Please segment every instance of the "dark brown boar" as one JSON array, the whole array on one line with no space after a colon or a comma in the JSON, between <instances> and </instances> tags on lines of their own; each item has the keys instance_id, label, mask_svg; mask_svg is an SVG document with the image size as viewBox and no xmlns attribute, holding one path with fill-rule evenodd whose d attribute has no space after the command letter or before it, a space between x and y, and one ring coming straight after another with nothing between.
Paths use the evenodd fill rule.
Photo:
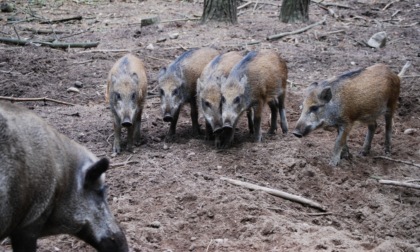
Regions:
<instances>
[{"instance_id":1,"label":"dark brown boar","mask_svg":"<svg viewBox=\"0 0 420 252\"><path fill-rule=\"evenodd\" d=\"M264 105L268 103L271 110L271 124L269 133L274 134L277 129L277 113L280 113L280 123L283 133L287 133L288 129L284 103L285 102L287 79L287 67L285 62L275 50L266 50L258 52L251 51L233 68L226 81L222 83L221 89L222 95L222 113L223 127L226 129L233 129L227 141L227 147L233 141L233 133L239 118L243 112L252 108L254 109L254 129L255 141L261 141L261 116Z\"/></svg>"},{"instance_id":2,"label":"dark brown boar","mask_svg":"<svg viewBox=\"0 0 420 252\"><path fill-rule=\"evenodd\" d=\"M114 251L127 252L128 248L126 238L109 209L106 199L106 187L104 181L104 172L110 167L107 158L98 159L89 150L59 133L33 113L19 106L6 102L0 102L0 241L6 237L10 237L13 251L36 251L38 238L58 234L71 234L87 242L99 251L108 252Z\"/></svg>"},{"instance_id":3,"label":"dark brown boar","mask_svg":"<svg viewBox=\"0 0 420 252\"><path fill-rule=\"evenodd\" d=\"M106 100L109 102L113 117L114 133L113 153L116 154L121 152L121 132L123 127L127 128L127 149L131 152L134 142L138 143L140 140L140 136L142 113L145 99L147 95L147 78L145 69L142 61L132 54L128 54L118 60L111 69L108 75L106 94Z\"/></svg>"},{"instance_id":4,"label":"dark brown boar","mask_svg":"<svg viewBox=\"0 0 420 252\"><path fill-rule=\"evenodd\" d=\"M203 48L199 49L192 49L185 52L167 67L162 69L159 74L158 79L160 91L161 103L161 107L163 114L163 120L166 122L170 122L170 128L167 136L173 136L175 133L180 110L185 103L190 103L192 124L194 134L199 134L200 132L198 121L198 111L196 97L196 86L197 80L200 76L204 68L213 58L219 54L217 50L210 48Z\"/></svg>"}]
</instances>

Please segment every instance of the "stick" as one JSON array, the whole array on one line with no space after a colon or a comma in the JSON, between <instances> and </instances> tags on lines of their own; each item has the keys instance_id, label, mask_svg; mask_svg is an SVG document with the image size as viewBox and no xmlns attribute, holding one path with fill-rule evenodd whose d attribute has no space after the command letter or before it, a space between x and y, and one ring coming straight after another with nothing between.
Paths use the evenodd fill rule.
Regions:
<instances>
[{"instance_id":1,"label":"stick","mask_svg":"<svg viewBox=\"0 0 420 252\"><path fill-rule=\"evenodd\" d=\"M172 22L185 21L192 21L201 20L201 18L186 18L184 19L180 19L168 20L160 21L160 23L168 23Z\"/></svg>"},{"instance_id":2,"label":"stick","mask_svg":"<svg viewBox=\"0 0 420 252\"><path fill-rule=\"evenodd\" d=\"M247 6L252 4L254 2L249 1L251 2L248 2L238 7L237 6L237 10L239 10L246 7Z\"/></svg>"},{"instance_id":3,"label":"stick","mask_svg":"<svg viewBox=\"0 0 420 252\"><path fill-rule=\"evenodd\" d=\"M77 48L75 47L82 48L88 48L95 47L99 45L99 42L83 42L69 43L53 42L37 41L23 40L12 38L8 38L0 37L0 42L7 43L9 43L17 45L25 45L29 43L31 43L40 44L44 46L48 46L54 48Z\"/></svg>"},{"instance_id":4,"label":"stick","mask_svg":"<svg viewBox=\"0 0 420 252\"><path fill-rule=\"evenodd\" d=\"M282 191L264 187L249 183L223 177L219 178L232 184L255 190L260 190L268 193L272 195L280 197L296 202L307 205L325 212L326 208L315 202L297 195L290 194Z\"/></svg>"},{"instance_id":5,"label":"stick","mask_svg":"<svg viewBox=\"0 0 420 252\"><path fill-rule=\"evenodd\" d=\"M47 30L37 29L26 27L22 29L25 31L29 31L36 34L50 34L54 33L58 34L62 34L65 32L63 31L59 31Z\"/></svg>"},{"instance_id":6,"label":"stick","mask_svg":"<svg viewBox=\"0 0 420 252\"><path fill-rule=\"evenodd\" d=\"M82 16L77 16L73 17L67 18L52 20L42 21L39 23L41 24L56 23L65 22L73 20L82 20Z\"/></svg>"},{"instance_id":7,"label":"stick","mask_svg":"<svg viewBox=\"0 0 420 252\"><path fill-rule=\"evenodd\" d=\"M125 166L129 164L136 163L138 163L138 161L131 161L129 160L133 157L132 156L131 154L126 160L126 161L123 162L110 164L110 168L120 167L121 166Z\"/></svg>"},{"instance_id":8,"label":"stick","mask_svg":"<svg viewBox=\"0 0 420 252\"><path fill-rule=\"evenodd\" d=\"M398 75L400 78L404 75L407 69L411 66L411 62L409 61L407 61Z\"/></svg>"},{"instance_id":9,"label":"stick","mask_svg":"<svg viewBox=\"0 0 420 252\"><path fill-rule=\"evenodd\" d=\"M379 180L378 182L382 184L388 185L392 185L406 187L411 188L420 189L420 185L415 184L411 183L403 182L399 181L387 180Z\"/></svg>"},{"instance_id":10,"label":"stick","mask_svg":"<svg viewBox=\"0 0 420 252\"><path fill-rule=\"evenodd\" d=\"M388 8L393 4L397 2L399 2L399 0L395 0L397 1L393 1L387 4L382 10L383 11L384 11Z\"/></svg>"},{"instance_id":11,"label":"stick","mask_svg":"<svg viewBox=\"0 0 420 252\"><path fill-rule=\"evenodd\" d=\"M317 4L322 5L326 7L331 6L336 7L349 9L353 9L352 7L345 5L333 3L325 3L321 1L316 1L312 0L312 2L315 2Z\"/></svg>"},{"instance_id":12,"label":"stick","mask_svg":"<svg viewBox=\"0 0 420 252\"><path fill-rule=\"evenodd\" d=\"M376 156L373 158L377 159L381 158L382 159L386 159L392 161L406 164L414 166L420 168L420 164L415 164L417 163L407 161L394 159L384 156Z\"/></svg>"},{"instance_id":13,"label":"stick","mask_svg":"<svg viewBox=\"0 0 420 252\"><path fill-rule=\"evenodd\" d=\"M45 97L43 98L20 98L10 97L0 96L0 100L6 100L14 102L20 102L37 101L44 101L44 102L48 101L56 103L61 104L72 106L75 106L75 104L70 103L53 99Z\"/></svg>"},{"instance_id":14,"label":"stick","mask_svg":"<svg viewBox=\"0 0 420 252\"><path fill-rule=\"evenodd\" d=\"M283 37L300 33L304 32L314 27L325 23L326 21L326 17L328 16L324 16L323 20L317 22L306 27L299 29L295 31L290 32L286 32L274 35L269 36L268 35L267 40L272 40L279 39Z\"/></svg>"}]
</instances>

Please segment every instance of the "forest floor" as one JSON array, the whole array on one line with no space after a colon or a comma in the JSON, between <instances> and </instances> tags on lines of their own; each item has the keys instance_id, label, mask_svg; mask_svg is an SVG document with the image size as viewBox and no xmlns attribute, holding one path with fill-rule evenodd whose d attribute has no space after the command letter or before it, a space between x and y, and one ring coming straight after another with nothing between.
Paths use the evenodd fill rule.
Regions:
<instances>
[{"instance_id":1,"label":"forest floor","mask_svg":"<svg viewBox=\"0 0 420 252\"><path fill-rule=\"evenodd\" d=\"M100 42L97 48L82 49L74 48L63 50L31 44L25 46L0 44L0 96L27 98L47 97L77 104L69 106L48 102L26 102L20 104L31 109L64 134L86 146L99 156L108 156L113 164L129 159L135 162L108 170L107 175L110 208L126 233L130 251L414 251L420 251L420 190L379 184L376 178L404 181L420 179L420 167L374 157L383 155L384 123L382 117L373 140L371 153L364 157L357 155L363 144L366 127L353 128L348 144L354 158L342 161L337 168L329 165L336 133L319 130L300 140L291 134L298 118L304 90L310 83L338 75L350 70L385 62L397 74L408 60L412 63L402 80L398 111L394 118L391 158L420 164L420 23L420 4L417 0L392 1L328 1L350 7L325 6L312 2L310 6L310 22L301 24L284 24L277 19L281 1L268 0L256 2L238 10L238 24L213 23L202 25L196 20L202 13L203 1L150 0L146 1L74 1L17 1L16 10L10 13L0 12L0 36L26 38L45 41L55 36L35 33L30 29L54 29L62 42ZM263 142L254 144L246 126L246 118L241 118L232 147L225 150L217 150L211 142L192 135L189 105L185 106L181 113L176 136L166 149L164 141L169 125L162 120L159 97L152 96L146 100L142 126L142 144L134 148L134 153L124 152L112 158L113 130L110 111L104 97L107 74L114 62L128 52L135 53L144 61L149 80L148 93L157 93L157 75L161 67L166 66L188 48L211 46L222 52L274 48L287 62L289 72L286 104L289 134L268 135L269 109L265 107L262 124ZM317 202L327 208L325 212L256 190L251 190L227 183L221 177L236 179L302 196ZM38 240L38 251L94 251L90 246L68 235L61 235ZM266 36L288 31L293 31L323 19L326 15L326 23L299 34L267 42ZM381 31L387 32L387 45L380 49L369 48L364 44L372 35ZM52 20L79 15L83 19L51 24L41 24L39 17ZM140 27L141 18L160 16L160 24ZM78 93L68 92L76 83L82 85ZM0 251L11 251L11 246L3 241ZM24 20L11 26L7 19ZM175 33L179 35L175 40L168 37ZM204 130L204 119L200 118L201 129Z\"/></svg>"}]
</instances>

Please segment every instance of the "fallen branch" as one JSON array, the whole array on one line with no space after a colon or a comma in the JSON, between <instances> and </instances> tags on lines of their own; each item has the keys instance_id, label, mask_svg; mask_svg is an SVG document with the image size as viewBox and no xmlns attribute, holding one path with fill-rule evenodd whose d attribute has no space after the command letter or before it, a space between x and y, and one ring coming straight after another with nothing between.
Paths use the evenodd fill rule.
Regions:
<instances>
[{"instance_id":1,"label":"fallen branch","mask_svg":"<svg viewBox=\"0 0 420 252\"><path fill-rule=\"evenodd\" d=\"M324 16L323 20L317 22L306 27L299 29L295 31L290 32L286 32L274 35L269 36L268 35L267 40L272 40L279 39L286 36L297 34L304 32L314 27L325 23L326 21L326 17L328 16Z\"/></svg>"},{"instance_id":2,"label":"fallen branch","mask_svg":"<svg viewBox=\"0 0 420 252\"><path fill-rule=\"evenodd\" d=\"M326 208L315 202L297 195L290 194L282 191L269 188L260 186L246 182L241 181L227 178L223 177L219 178L232 184L255 190L260 190L268 193L272 195L280 197L312 207L320 210L325 212Z\"/></svg>"},{"instance_id":3,"label":"fallen branch","mask_svg":"<svg viewBox=\"0 0 420 252\"><path fill-rule=\"evenodd\" d=\"M375 156L374 159L379 159L379 158L388 160L392 161L406 164L414 166L420 168L420 164L417 164L413 162L408 161L400 160L395 159L384 156Z\"/></svg>"},{"instance_id":4,"label":"fallen branch","mask_svg":"<svg viewBox=\"0 0 420 252\"><path fill-rule=\"evenodd\" d=\"M202 19L200 18L184 18L186 19L182 19L166 20L160 21L160 23L168 23L172 22L185 21L197 21Z\"/></svg>"},{"instance_id":5,"label":"fallen branch","mask_svg":"<svg viewBox=\"0 0 420 252\"><path fill-rule=\"evenodd\" d=\"M251 1L249 2L248 2L238 7L237 6L237 10L239 10L246 7L247 6L252 4L254 2Z\"/></svg>"},{"instance_id":6,"label":"fallen branch","mask_svg":"<svg viewBox=\"0 0 420 252\"><path fill-rule=\"evenodd\" d=\"M63 31L59 31L47 30L37 29L26 27L21 30L28 31L29 31L36 34L51 34L55 33L58 34L62 34L65 32Z\"/></svg>"},{"instance_id":7,"label":"fallen branch","mask_svg":"<svg viewBox=\"0 0 420 252\"><path fill-rule=\"evenodd\" d=\"M118 163L114 163L110 164L110 168L114 168L122 166L126 166L126 165L134 163L138 163L138 161L131 161L129 160L133 157L132 156L131 154L126 160L126 161Z\"/></svg>"},{"instance_id":8,"label":"fallen branch","mask_svg":"<svg viewBox=\"0 0 420 252\"><path fill-rule=\"evenodd\" d=\"M317 39L323 38L329 36L327 35L331 35L339 33L346 33L346 31L344 30L336 30L338 31L333 31L324 33L319 35L319 36L316 34Z\"/></svg>"},{"instance_id":9,"label":"fallen branch","mask_svg":"<svg viewBox=\"0 0 420 252\"><path fill-rule=\"evenodd\" d=\"M387 180L382 180L382 179L378 181L379 183L387 185L392 185L406 187L411 188L420 189L420 185L406 182L399 181Z\"/></svg>"},{"instance_id":10,"label":"fallen branch","mask_svg":"<svg viewBox=\"0 0 420 252\"><path fill-rule=\"evenodd\" d=\"M82 16L76 16L74 17L66 18L53 20L41 21L40 24L49 24L56 23L65 22L73 20L82 20Z\"/></svg>"},{"instance_id":11,"label":"fallen branch","mask_svg":"<svg viewBox=\"0 0 420 252\"><path fill-rule=\"evenodd\" d=\"M71 43L55 42L35 41L27 40L23 40L12 38L8 38L0 37L0 42L18 45L25 45L29 43L39 44L44 46L48 46L54 48L88 48L95 47L99 45L99 42L81 42Z\"/></svg>"},{"instance_id":12,"label":"fallen branch","mask_svg":"<svg viewBox=\"0 0 420 252\"><path fill-rule=\"evenodd\" d=\"M383 11L385 11L387 9L393 4L397 2L399 2L399 0L395 0L397 1L393 1L387 4L382 10Z\"/></svg>"},{"instance_id":13,"label":"fallen branch","mask_svg":"<svg viewBox=\"0 0 420 252\"><path fill-rule=\"evenodd\" d=\"M315 4L321 5L326 7L331 6L340 8L351 9L355 9L347 5L345 5L334 3L327 3L320 1L316 1L312 0L312 2L317 3Z\"/></svg>"},{"instance_id":14,"label":"fallen branch","mask_svg":"<svg viewBox=\"0 0 420 252\"><path fill-rule=\"evenodd\" d=\"M46 102L48 101L56 103L61 104L72 106L75 106L75 104L70 103L62 101L49 98L46 97L42 98L24 98L8 97L0 96L0 100L5 100L15 102L21 102L38 101L42 101Z\"/></svg>"}]
</instances>

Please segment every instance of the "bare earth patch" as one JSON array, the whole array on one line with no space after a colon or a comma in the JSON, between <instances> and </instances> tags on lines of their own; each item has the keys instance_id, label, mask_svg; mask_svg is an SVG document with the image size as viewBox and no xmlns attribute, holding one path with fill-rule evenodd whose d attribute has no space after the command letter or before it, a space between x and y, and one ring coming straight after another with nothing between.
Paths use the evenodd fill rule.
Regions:
<instances>
[{"instance_id":1,"label":"bare earth patch","mask_svg":"<svg viewBox=\"0 0 420 252\"><path fill-rule=\"evenodd\" d=\"M13 27L5 21L12 16L22 19L29 17L30 10L40 16L51 19L80 15L84 19L53 25L54 30L66 32L57 36L74 35L61 40L67 42L100 41L98 48L61 50L34 45L20 46L0 44L0 96L27 97L47 97L78 104L73 107L47 102L27 102L22 104L41 116L61 132L90 148L97 155L110 157L112 163L124 162L132 155L130 164L111 169L107 174L110 207L125 231L131 251L414 251L420 251L420 190L382 185L373 177L403 181L420 178L420 168L373 157L383 155L384 123L382 118L373 140L371 154L366 157L356 156L363 143L366 127L355 128L349 139L350 151L354 154L352 160L343 160L339 167L328 166L336 133L319 130L301 140L290 134L266 135L269 125L269 108L265 110L262 126L263 142L254 144L246 126L246 117L242 118L232 148L220 151L210 142L193 136L188 105L182 110L175 139L165 149L163 139L170 126L162 120L159 97L147 99L142 124L142 144L134 149L134 153L125 152L111 159L112 127L110 111L104 100L105 81L109 70L115 61L129 50L137 54L145 63L149 81L149 93L156 93L156 78L160 68L168 64L188 48L212 46L223 52L238 50L276 49L288 63L290 81L286 105L290 133L299 117L303 91L311 82L325 79L347 71L381 62L387 64L397 73L407 61L413 62L403 78L398 110L394 120L391 158L420 163L420 88L419 84L420 48L419 2L414 0L396 2L383 10L389 1L330 1L336 3L350 5L352 9L329 7L335 14L335 18L314 2L310 5L310 20L315 23L328 14L326 23L303 33L272 41L265 40L268 35L299 29L307 24L283 24L278 21L279 1L267 0L255 7L254 3L240 10L237 25L215 24L200 25L197 21L169 21L177 19L195 18L202 13L203 1L131 1L63 1L59 2L41 1L45 5L33 4L29 10L26 2L17 4L18 10L12 13L0 13L0 36L16 37ZM308 198L327 207L327 213L258 191L245 189L225 182L219 177L227 177L281 190ZM67 235L39 239L39 251L94 251L90 246ZM43 40L54 35L37 35L23 28L50 29L50 25L42 25L37 21L14 24L21 38ZM372 49L362 44L378 31L386 31L388 38L387 45L381 49ZM141 18L160 16L162 24L140 27ZM67 89L77 81L82 82L80 93L67 93ZM0 246L0 251L12 251L7 242ZM173 32L180 35L175 39L168 38ZM416 130L411 134L403 134L409 128ZM155 50L145 49L151 43ZM201 130L205 121L200 117Z\"/></svg>"}]
</instances>

